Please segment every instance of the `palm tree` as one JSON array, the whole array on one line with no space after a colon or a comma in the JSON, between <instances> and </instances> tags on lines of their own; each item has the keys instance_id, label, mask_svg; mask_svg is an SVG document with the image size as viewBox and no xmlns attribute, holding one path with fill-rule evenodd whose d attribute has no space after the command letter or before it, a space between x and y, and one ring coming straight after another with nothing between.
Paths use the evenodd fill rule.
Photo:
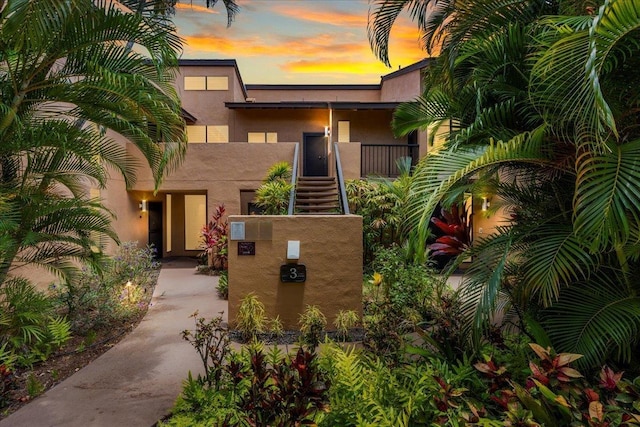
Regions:
<instances>
[{"instance_id":1,"label":"palm tree","mask_svg":"<svg viewBox=\"0 0 640 427\"><path fill-rule=\"evenodd\" d=\"M418 19L427 40L438 40L443 48L436 67L426 76L424 96L397 109L393 125L399 134L448 120L458 125L443 149L424 158L416 170L411 208L415 230L424 230L438 202L452 202L463 192L482 186L492 186L514 219L469 249L475 260L463 283L470 333L478 338L504 300L519 316L520 326L538 340L553 344L558 350L585 354L584 364L595 365L607 359L630 362L640 340L640 286L637 280L640 233L640 133L637 128L639 95L637 89L640 19L640 6L632 0L605 1L598 9L580 2L515 1L499 2L483 0L471 2L439 3L435 15ZM405 7L426 11L430 1L380 1L369 31L373 45L383 40L393 16ZM386 48L374 49L384 62Z\"/></svg>"},{"instance_id":2,"label":"palm tree","mask_svg":"<svg viewBox=\"0 0 640 427\"><path fill-rule=\"evenodd\" d=\"M182 43L160 8L152 8L158 2L146 1L144 13L131 13L115 2L37 0L33 1L9 1L0 13L0 163L0 198L13 215L0 218L0 228L7 231L0 257L0 284L4 281L11 265L27 262L45 265L60 273L71 273L74 269L70 260L97 261L100 254L96 250L96 235L102 234L117 239L110 226L110 215L97 200L88 200L85 190L88 185L104 186L111 170L121 173L128 185L134 182L136 164L131 161L125 145L116 141L123 138L142 152L153 174L157 189L164 175L179 165L185 153L186 144L179 100L172 86L177 55ZM130 41L136 49L127 48Z\"/></svg>"}]
</instances>

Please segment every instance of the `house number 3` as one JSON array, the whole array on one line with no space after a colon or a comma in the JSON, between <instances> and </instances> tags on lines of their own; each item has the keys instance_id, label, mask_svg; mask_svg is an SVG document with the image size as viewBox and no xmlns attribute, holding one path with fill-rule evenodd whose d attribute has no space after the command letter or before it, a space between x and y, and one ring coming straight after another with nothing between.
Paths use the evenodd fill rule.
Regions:
<instances>
[{"instance_id":1,"label":"house number 3","mask_svg":"<svg viewBox=\"0 0 640 427\"><path fill-rule=\"evenodd\" d=\"M280 266L280 276L281 282L286 283L302 283L306 281L306 266L302 264L285 264Z\"/></svg>"}]
</instances>

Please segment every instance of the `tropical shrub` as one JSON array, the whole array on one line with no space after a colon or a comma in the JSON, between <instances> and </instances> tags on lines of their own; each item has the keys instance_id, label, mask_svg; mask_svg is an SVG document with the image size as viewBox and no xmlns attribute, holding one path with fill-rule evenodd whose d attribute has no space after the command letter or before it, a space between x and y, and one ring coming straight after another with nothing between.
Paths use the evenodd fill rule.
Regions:
<instances>
[{"instance_id":1,"label":"tropical shrub","mask_svg":"<svg viewBox=\"0 0 640 427\"><path fill-rule=\"evenodd\" d=\"M264 332L266 321L264 304L261 302L255 294L251 293L241 299L240 307L236 316L236 328L240 333L242 338L247 342L256 339L257 335Z\"/></svg>"},{"instance_id":2,"label":"tropical shrub","mask_svg":"<svg viewBox=\"0 0 640 427\"><path fill-rule=\"evenodd\" d=\"M290 196L292 188L290 181L292 174L291 165L287 162L278 162L270 167L262 184L256 191L255 200L256 205L262 209L262 213L266 215L280 215L287 214Z\"/></svg>"},{"instance_id":3,"label":"tropical shrub","mask_svg":"<svg viewBox=\"0 0 640 427\"><path fill-rule=\"evenodd\" d=\"M229 227L227 218L225 216L225 206L222 204L215 209L210 222L204 226L201 232L205 249L203 255L207 260L208 266L216 270L226 270L228 267L228 239Z\"/></svg>"},{"instance_id":4,"label":"tropical shrub","mask_svg":"<svg viewBox=\"0 0 640 427\"><path fill-rule=\"evenodd\" d=\"M336 329L337 335L338 340L348 341L350 338L350 331L354 328L358 326L360 320L358 315L355 311L351 310L340 310L336 316L334 320L333 324Z\"/></svg>"},{"instance_id":5,"label":"tropical shrub","mask_svg":"<svg viewBox=\"0 0 640 427\"><path fill-rule=\"evenodd\" d=\"M402 248L394 247L378 250L371 266L375 271L371 280L365 281L363 295L363 325L365 332L364 345L370 350L394 363L399 362L403 357L402 347L406 344L407 335L417 331L420 326L434 334L441 330L437 325L448 325L450 334L456 328L456 324L448 323L447 315L454 316L457 299L448 291L444 279L437 276L434 270L423 264L408 261ZM452 338L443 333L440 335L446 340ZM443 311L446 302L450 303L448 310Z\"/></svg>"},{"instance_id":6,"label":"tropical shrub","mask_svg":"<svg viewBox=\"0 0 640 427\"><path fill-rule=\"evenodd\" d=\"M216 291L218 296L224 300L228 300L229 285L228 284L228 270L223 270L220 274L218 279L218 283L216 287Z\"/></svg>"},{"instance_id":7,"label":"tropical shrub","mask_svg":"<svg viewBox=\"0 0 640 427\"><path fill-rule=\"evenodd\" d=\"M483 385L473 367L460 365L450 366L438 362L430 363L410 363L395 367L391 367L373 355L360 352L352 348L344 349L337 346L329 346L324 349L320 359L320 365L326 372L331 385L329 392L329 405L331 409L322 419L319 426L349 426L370 425L393 427L404 426L463 425L462 418L469 390L480 396ZM448 421L460 422L460 424L444 424Z\"/></svg>"},{"instance_id":8,"label":"tropical shrub","mask_svg":"<svg viewBox=\"0 0 640 427\"><path fill-rule=\"evenodd\" d=\"M100 328L116 321L123 321L136 315L146 308L144 301L150 299L157 278L159 264L154 260L155 251L153 247L138 248L137 242L124 242L114 256L106 261L102 271L97 271L85 267L75 280L52 285L50 289L52 297L60 313L64 314L71 323L74 333L85 334L94 328Z\"/></svg>"},{"instance_id":9,"label":"tropical shrub","mask_svg":"<svg viewBox=\"0 0 640 427\"><path fill-rule=\"evenodd\" d=\"M406 237L404 227L406 223L406 205L409 195L409 187L412 179L410 174L411 166L411 159L405 158L398 161L400 176L394 180L389 180L381 178L372 178L365 180L348 180L345 187L351 213L363 216L363 240L364 262L366 266L373 260L378 249L403 244Z\"/></svg>"},{"instance_id":10,"label":"tropical shrub","mask_svg":"<svg viewBox=\"0 0 640 427\"><path fill-rule=\"evenodd\" d=\"M276 347L266 354L260 345L253 345L239 353L223 349L218 354L223 358L213 362L215 367L209 365L206 372L216 372L216 381L209 385L203 377L194 380L190 373L181 394L176 403L171 419L165 425L175 426L198 425L271 426L287 427L297 425L313 425L322 411L326 411L328 383L319 369L315 354L300 348L294 356L283 355ZM220 348L228 347L228 342L215 341L221 344Z\"/></svg>"},{"instance_id":11,"label":"tropical shrub","mask_svg":"<svg viewBox=\"0 0 640 427\"><path fill-rule=\"evenodd\" d=\"M397 135L446 124L451 131L443 144L421 160L414 173L409 204L409 228L419 236L410 240L419 258L433 212L439 204L448 205L463 194L483 187L504 201L508 220L491 234L477 240L463 258L474 256L463 282L465 329L469 344L478 350L497 315L515 318L522 332L553 344L560 352L584 354L576 363L582 368L597 367L609 361L630 368L638 365L640 322L638 231L640 227L640 182L636 165L640 159L640 132L637 126L638 91L639 42L640 16L636 0L613 0L591 4L569 1L531 1L497 2L491 0L448 2L431 14L432 1L376 0L371 12L370 40L377 56L388 64L388 39L394 21L407 8L425 34L423 39L429 52L440 52L425 74L423 96L396 109L392 125Z\"/></svg>"},{"instance_id":12,"label":"tropical shrub","mask_svg":"<svg viewBox=\"0 0 640 427\"><path fill-rule=\"evenodd\" d=\"M10 371L12 365L23 366L30 366L36 362L44 360L71 337L70 326L69 322L57 314L53 302L43 293L39 291L26 279L15 278L5 282L0 288L0 364Z\"/></svg>"},{"instance_id":13,"label":"tropical shrub","mask_svg":"<svg viewBox=\"0 0 640 427\"><path fill-rule=\"evenodd\" d=\"M313 348L318 346L322 338L327 322L326 318L317 306L311 305L307 305L305 311L300 315L299 322L302 342Z\"/></svg>"},{"instance_id":14,"label":"tropical shrub","mask_svg":"<svg viewBox=\"0 0 640 427\"><path fill-rule=\"evenodd\" d=\"M186 330L182 331L182 337L194 347L200 357L204 370L204 376L198 375L197 381L210 387L218 387L223 375L224 368L224 364L227 360L231 351L229 345L230 341L227 329L222 326L223 319L221 315L208 321L202 317L198 317L198 311L191 316L195 321L195 331Z\"/></svg>"}]
</instances>

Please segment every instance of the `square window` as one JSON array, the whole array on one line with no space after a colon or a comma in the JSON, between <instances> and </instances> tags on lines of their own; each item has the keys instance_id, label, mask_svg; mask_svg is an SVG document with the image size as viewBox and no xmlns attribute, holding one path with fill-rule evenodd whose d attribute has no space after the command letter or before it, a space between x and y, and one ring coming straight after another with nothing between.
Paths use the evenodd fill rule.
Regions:
<instances>
[{"instance_id":1,"label":"square window","mask_svg":"<svg viewBox=\"0 0 640 427\"><path fill-rule=\"evenodd\" d=\"M225 143L229 142L229 130L228 126L224 125L211 125L207 127L207 143Z\"/></svg>"},{"instance_id":2,"label":"square window","mask_svg":"<svg viewBox=\"0 0 640 427\"><path fill-rule=\"evenodd\" d=\"M206 126L200 125L187 125L187 135L189 143L206 143Z\"/></svg>"}]
</instances>

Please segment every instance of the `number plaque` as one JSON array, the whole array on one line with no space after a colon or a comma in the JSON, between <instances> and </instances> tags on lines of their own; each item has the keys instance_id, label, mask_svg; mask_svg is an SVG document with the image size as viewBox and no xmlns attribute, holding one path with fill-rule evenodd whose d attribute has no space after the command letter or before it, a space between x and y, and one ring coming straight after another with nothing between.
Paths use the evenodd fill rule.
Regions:
<instances>
[{"instance_id":1,"label":"number plaque","mask_svg":"<svg viewBox=\"0 0 640 427\"><path fill-rule=\"evenodd\" d=\"M302 283L306 281L306 266L302 264L285 264L280 266L280 271L281 281L284 283Z\"/></svg>"}]
</instances>

